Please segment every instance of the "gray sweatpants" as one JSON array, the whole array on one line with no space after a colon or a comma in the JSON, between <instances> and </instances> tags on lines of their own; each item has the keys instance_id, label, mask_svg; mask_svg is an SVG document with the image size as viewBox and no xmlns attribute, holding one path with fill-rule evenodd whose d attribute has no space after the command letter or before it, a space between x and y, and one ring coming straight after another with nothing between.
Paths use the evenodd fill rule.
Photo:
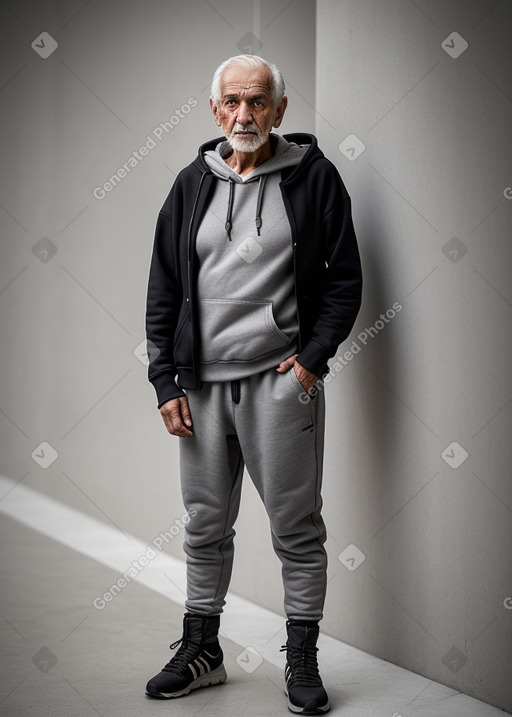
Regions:
<instances>
[{"instance_id":1,"label":"gray sweatpants","mask_svg":"<svg viewBox=\"0 0 512 717\"><path fill-rule=\"evenodd\" d=\"M245 465L269 516L273 547L282 564L285 613L288 619L321 620L325 597L327 557L324 546L326 531L321 515L321 492L325 407L323 392L319 391L313 399L307 400L293 369L282 375L273 369L235 381L205 383L201 390L187 392L195 436L180 439L181 481L184 505L193 514L185 528L184 547L187 565L187 591L186 610L201 614L221 614L231 576L234 553L234 524L238 514L243 472Z\"/></svg>"}]
</instances>

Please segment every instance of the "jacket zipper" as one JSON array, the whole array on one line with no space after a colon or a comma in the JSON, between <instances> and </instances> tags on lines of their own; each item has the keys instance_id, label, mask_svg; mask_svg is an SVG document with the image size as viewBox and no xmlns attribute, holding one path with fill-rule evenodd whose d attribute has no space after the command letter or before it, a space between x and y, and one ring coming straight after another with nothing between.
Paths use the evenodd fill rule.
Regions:
<instances>
[{"instance_id":1,"label":"jacket zipper","mask_svg":"<svg viewBox=\"0 0 512 717\"><path fill-rule=\"evenodd\" d=\"M192 336L192 367L197 386L199 383L197 373L197 365L195 348L196 346L196 335L195 304L193 300L193 287L192 264L192 228L201 191L204 180L208 172L206 171L202 173L194 201L188 231L188 249L187 262L188 284L188 295L185 300L189 303L189 309L191 318Z\"/></svg>"},{"instance_id":2,"label":"jacket zipper","mask_svg":"<svg viewBox=\"0 0 512 717\"><path fill-rule=\"evenodd\" d=\"M298 350L302 350L301 326L299 304L297 274L297 259L296 255L297 247L297 236L294 218L289 203L287 195L282 182L279 184L286 212L291 229L293 260L293 273L296 301L296 305L298 325Z\"/></svg>"}]
</instances>

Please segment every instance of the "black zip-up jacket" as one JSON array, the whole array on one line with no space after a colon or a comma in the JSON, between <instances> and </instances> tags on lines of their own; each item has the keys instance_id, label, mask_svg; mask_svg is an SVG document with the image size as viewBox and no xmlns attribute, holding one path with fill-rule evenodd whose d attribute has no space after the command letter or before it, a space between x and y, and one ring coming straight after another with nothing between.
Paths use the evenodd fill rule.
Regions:
<instances>
[{"instance_id":1,"label":"black zip-up jacket","mask_svg":"<svg viewBox=\"0 0 512 717\"><path fill-rule=\"evenodd\" d=\"M362 275L358 249L351 214L351 202L337 169L324 155L318 147L316 138L309 134L283 134L287 141L310 146L298 165L281 170L280 188L291 229L294 261L294 279L299 325L299 363L320 378L328 369L327 362L350 333L361 305ZM155 388L159 407L169 400L184 395L180 387L189 390L200 388L199 369L199 337L196 301L196 285L198 262L195 246L197 231L208 207L217 179L203 159L203 153L226 139L221 137L202 145L195 160L180 172L158 216L148 283L146 319L147 346L149 359L148 378Z\"/></svg>"}]
</instances>

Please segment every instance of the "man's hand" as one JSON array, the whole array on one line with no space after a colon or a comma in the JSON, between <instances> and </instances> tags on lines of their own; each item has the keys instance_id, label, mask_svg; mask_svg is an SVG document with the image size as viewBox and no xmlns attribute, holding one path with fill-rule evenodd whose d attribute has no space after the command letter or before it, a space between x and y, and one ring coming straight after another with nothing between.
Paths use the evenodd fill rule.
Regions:
<instances>
[{"instance_id":1,"label":"man's hand","mask_svg":"<svg viewBox=\"0 0 512 717\"><path fill-rule=\"evenodd\" d=\"M281 373L284 373L291 369L295 371L297 378L308 395L310 391L316 382L317 376L305 368L295 359L299 354L295 354L282 362L276 370Z\"/></svg>"},{"instance_id":2,"label":"man's hand","mask_svg":"<svg viewBox=\"0 0 512 717\"><path fill-rule=\"evenodd\" d=\"M188 437L193 435L192 424L187 398L184 395L183 397L172 399L163 404L160 408L160 412L165 425L169 433L181 437Z\"/></svg>"}]
</instances>

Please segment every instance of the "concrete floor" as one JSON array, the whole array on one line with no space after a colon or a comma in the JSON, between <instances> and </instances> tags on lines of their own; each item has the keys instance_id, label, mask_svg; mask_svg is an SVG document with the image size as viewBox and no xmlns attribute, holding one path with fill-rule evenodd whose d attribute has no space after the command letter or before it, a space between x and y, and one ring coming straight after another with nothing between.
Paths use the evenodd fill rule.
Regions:
<instances>
[{"instance_id":1,"label":"concrete floor","mask_svg":"<svg viewBox=\"0 0 512 717\"><path fill-rule=\"evenodd\" d=\"M169 715L182 717L288 715L283 689L284 654L278 651L285 638L282 618L230 595L223 619L222 642L228 681L223 685L195 691L185 698L171 701L156 701L144 696L145 681L161 669L171 654L167 646L181 635L183 604L166 596L174 590L181 595L180 576L170 574L174 563L154 561L153 574L165 572L165 589L153 584L149 567L101 610L93 608L93 599L118 580L121 570L113 568L113 558L91 557L98 543L105 544L99 524L71 515L66 507L53 506L61 517L37 524L53 507L32 493L16 488L4 500L0 497L2 562L0 574L0 635L2 647L2 664L0 682L0 715L7 717L46 717L94 717ZM333 716L365 717L497 717L504 712L322 635L319 654L321 670L331 700ZM67 515L80 544L79 550L49 536L51 523L65 527Z\"/></svg>"}]
</instances>

